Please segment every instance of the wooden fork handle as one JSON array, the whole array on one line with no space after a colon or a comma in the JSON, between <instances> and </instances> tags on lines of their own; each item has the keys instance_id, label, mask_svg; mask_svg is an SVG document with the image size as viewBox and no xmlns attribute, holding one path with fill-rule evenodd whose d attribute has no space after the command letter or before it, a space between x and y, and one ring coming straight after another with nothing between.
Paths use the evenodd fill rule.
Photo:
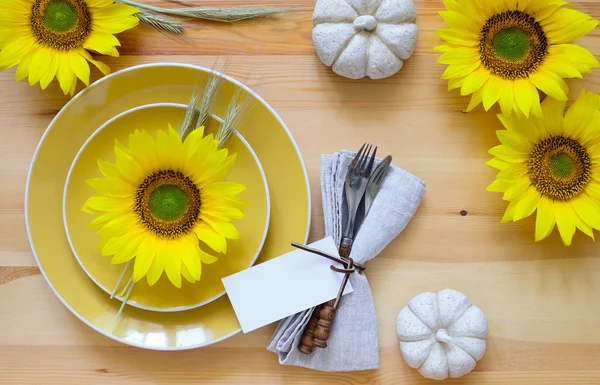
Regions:
<instances>
[{"instance_id":1,"label":"wooden fork handle","mask_svg":"<svg viewBox=\"0 0 600 385\"><path fill-rule=\"evenodd\" d=\"M335 316L336 312L335 305L336 300L332 300L320 306L319 318L316 329L314 331L313 345L320 348L327 348L327 343ZM340 257L349 258L352 247L352 242L342 242L339 249L339 253Z\"/></svg>"},{"instance_id":2,"label":"wooden fork handle","mask_svg":"<svg viewBox=\"0 0 600 385\"><path fill-rule=\"evenodd\" d=\"M339 248L339 255L344 258L348 258L350 255L352 248L352 243L348 242L342 242L342 243Z\"/></svg>"},{"instance_id":3,"label":"wooden fork handle","mask_svg":"<svg viewBox=\"0 0 600 385\"><path fill-rule=\"evenodd\" d=\"M319 314L319 319L314 334L313 345L320 348L327 348L327 341L329 337L334 317L336 312L334 306L335 300L332 300L322 305Z\"/></svg>"},{"instance_id":4,"label":"wooden fork handle","mask_svg":"<svg viewBox=\"0 0 600 385\"><path fill-rule=\"evenodd\" d=\"M321 309L321 304L315 308L307 325L304 330L300 343L298 347L299 351L305 354L311 354L313 350L314 340L314 333L317 327L319 319L319 313Z\"/></svg>"}]
</instances>

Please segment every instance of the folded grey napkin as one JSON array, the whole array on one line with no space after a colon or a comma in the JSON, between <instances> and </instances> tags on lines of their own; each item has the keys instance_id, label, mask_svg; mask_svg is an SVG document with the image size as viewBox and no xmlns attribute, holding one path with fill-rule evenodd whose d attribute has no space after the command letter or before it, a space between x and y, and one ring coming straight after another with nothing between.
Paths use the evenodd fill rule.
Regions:
<instances>
[{"instance_id":1,"label":"folded grey napkin","mask_svg":"<svg viewBox=\"0 0 600 385\"><path fill-rule=\"evenodd\" d=\"M308 355L301 353L298 348L304 329L310 318L314 308L308 309L282 320L276 329L267 349L278 354L280 364L298 366L330 372L368 370L379 368L379 353L377 324L374 303L369 284L364 273L358 271L349 276L354 292L343 297L337 310L326 349L315 348L312 354ZM426 190L424 182L404 170L392 165L354 242L351 256L355 262L362 264L377 256L406 226L415 213ZM354 157L355 153L344 151L331 155L323 155L321 163L321 176L323 207L325 222L325 233L339 243L343 232L342 214L346 203L343 197L343 187L348 167Z\"/></svg>"}]
</instances>

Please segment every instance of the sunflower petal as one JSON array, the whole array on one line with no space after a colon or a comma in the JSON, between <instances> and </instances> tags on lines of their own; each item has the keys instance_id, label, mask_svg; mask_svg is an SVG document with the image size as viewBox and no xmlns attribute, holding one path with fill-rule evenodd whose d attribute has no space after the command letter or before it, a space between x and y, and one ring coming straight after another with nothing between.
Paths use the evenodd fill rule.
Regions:
<instances>
[{"instance_id":1,"label":"sunflower petal","mask_svg":"<svg viewBox=\"0 0 600 385\"><path fill-rule=\"evenodd\" d=\"M188 282L193 283L197 282L196 278L190 273L185 264L185 263L182 264L181 273L182 275Z\"/></svg>"},{"instance_id":2,"label":"sunflower petal","mask_svg":"<svg viewBox=\"0 0 600 385\"><path fill-rule=\"evenodd\" d=\"M123 199L118 197L112 197L101 195L95 195L88 198L85 203L82 209L84 212L93 213L102 213L111 211L115 211L124 210L128 208L131 202L127 199Z\"/></svg>"},{"instance_id":3,"label":"sunflower petal","mask_svg":"<svg viewBox=\"0 0 600 385\"><path fill-rule=\"evenodd\" d=\"M552 135L555 136L561 135L563 132L563 125L564 121L563 114L566 104L566 102L547 97L542 103L543 120L544 120L546 130Z\"/></svg>"},{"instance_id":4,"label":"sunflower petal","mask_svg":"<svg viewBox=\"0 0 600 385\"><path fill-rule=\"evenodd\" d=\"M552 201L545 197L541 197L538 204L537 210L537 214L535 232L535 241L538 242L544 239L550 235L554 228L556 222L554 213L554 209Z\"/></svg>"},{"instance_id":5,"label":"sunflower petal","mask_svg":"<svg viewBox=\"0 0 600 385\"><path fill-rule=\"evenodd\" d=\"M225 237L216 232L214 229L205 222L200 221L194 228L194 231L199 240L205 243L212 249L217 252L222 253L226 253L227 249L227 243Z\"/></svg>"},{"instance_id":6,"label":"sunflower petal","mask_svg":"<svg viewBox=\"0 0 600 385\"><path fill-rule=\"evenodd\" d=\"M180 255L173 255L174 251L173 252L174 247L169 249L169 254L166 261L165 267L165 271L167 276L172 284L178 288L181 288L182 282L181 277L181 267L182 261Z\"/></svg>"},{"instance_id":7,"label":"sunflower petal","mask_svg":"<svg viewBox=\"0 0 600 385\"><path fill-rule=\"evenodd\" d=\"M511 188L507 189L503 196L503 199L509 201L516 201L522 198L523 196L528 190L531 184L530 179L526 178L514 184Z\"/></svg>"},{"instance_id":8,"label":"sunflower petal","mask_svg":"<svg viewBox=\"0 0 600 385\"><path fill-rule=\"evenodd\" d=\"M537 207L540 200L541 196L535 188L530 186L527 190L524 195L519 201L515 209L514 218L514 222L525 218L533 214Z\"/></svg>"},{"instance_id":9,"label":"sunflower petal","mask_svg":"<svg viewBox=\"0 0 600 385\"><path fill-rule=\"evenodd\" d=\"M483 95L483 90L481 87L480 89L476 91L472 94L470 102L466 110L468 112L472 111L474 109L480 104L482 103Z\"/></svg>"},{"instance_id":10,"label":"sunflower petal","mask_svg":"<svg viewBox=\"0 0 600 385\"><path fill-rule=\"evenodd\" d=\"M529 154L532 148L532 143L522 136L517 133L506 130L498 130L496 132L499 139L501 143L515 151L520 153Z\"/></svg>"},{"instance_id":11,"label":"sunflower petal","mask_svg":"<svg viewBox=\"0 0 600 385\"><path fill-rule=\"evenodd\" d=\"M149 235L142 238L144 238L139 245L135 259L134 267L133 272L133 281L138 282L146 276L153 262L156 255L157 249L157 238L152 235Z\"/></svg>"},{"instance_id":12,"label":"sunflower petal","mask_svg":"<svg viewBox=\"0 0 600 385\"><path fill-rule=\"evenodd\" d=\"M59 54L55 52L51 51L49 57L50 55L50 61L48 65L46 70L40 79L40 85L43 90L47 88L47 87L55 77L57 73L60 61Z\"/></svg>"},{"instance_id":13,"label":"sunflower petal","mask_svg":"<svg viewBox=\"0 0 600 385\"><path fill-rule=\"evenodd\" d=\"M485 191L503 193L509 188L513 185L513 184L503 180L497 179L485 189L487 190Z\"/></svg>"},{"instance_id":14,"label":"sunflower petal","mask_svg":"<svg viewBox=\"0 0 600 385\"><path fill-rule=\"evenodd\" d=\"M571 204L567 202L554 202L554 212L557 226L561 236L563 242L565 246L570 246L572 242L572 239L576 230L576 214Z\"/></svg>"},{"instance_id":15,"label":"sunflower petal","mask_svg":"<svg viewBox=\"0 0 600 385\"><path fill-rule=\"evenodd\" d=\"M584 36L593 30L598 25L598 21L593 19L591 16L577 10L569 8L559 8L540 23L542 26L550 44L557 44L568 43L579 38Z\"/></svg>"},{"instance_id":16,"label":"sunflower petal","mask_svg":"<svg viewBox=\"0 0 600 385\"><path fill-rule=\"evenodd\" d=\"M76 51L69 51L68 56L71 69L80 80L87 86L89 85L90 69L88 64L86 60Z\"/></svg>"},{"instance_id":17,"label":"sunflower petal","mask_svg":"<svg viewBox=\"0 0 600 385\"><path fill-rule=\"evenodd\" d=\"M72 72L67 53L65 52L60 52L58 56L59 64L57 72L57 78L59 82L60 86L62 90L65 95L69 93L72 88L73 83L77 81L76 75ZM30 83L31 81L31 70L30 72Z\"/></svg>"},{"instance_id":18,"label":"sunflower petal","mask_svg":"<svg viewBox=\"0 0 600 385\"><path fill-rule=\"evenodd\" d=\"M479 43L478 38L476 34L468 33L461 31L449 28L443 28L436 31L436 33L439 37L452 44L465 46L476 47Z\"/></svg>"},{"instance_id":19,"label":"sunflower petal","mask_svg":"<svg viewBox=\"0 0 600 385\"><path fill-rule=\"evenodd\" d=\"M148 284L152 286L158 281L162 274L165 268L166 263L169 256L169 248L167 243L168 241L164 239L156 239L156 253L151 265L146 275Z\"/></svg>"},{"instance_id":20,"label":"sunflower petal","mask_svg":"<svg viewBox=\"0 0 600 385\"><path fill-rule=\"evenodd\" d=\"M595 238L592 227L590 226L585 222L577 215L575 216L576 220L576 225L578 229L593 240L595 240Z\"/></svg>"},{"instance_id":21,"label":"sunflower petal","mask_svg":"<svg viewBox=\"0 0 600 385\"><path fill-rule=\"evenodd\" d=\"M503 88L501 79L495 76L491 76L488 80L483 87L483 102L484 108L487 112L500 98L502 93Z\"/></svg>"},{"instance_id":22,"label":"sunflower petal","mask_svg":"<svg viewBox=\"0 0 600 385\"><path fill-rule=\"evenodd\" d=\"M465 79L465 81L461 89L461 95L465 96L473 93L478 90L486 84L491 75L489 71L482 66L475 71L468 75Z\"/></svg>"},{"instance_id":23,"label":"sunflower petal","mask_svg":"<svg viewBox=\"0 0 600 385\"><path fill-rule=\"evenodd\" d=\"M582 89L577 99L567 112L564 119L564 134L574 138L579 138L584 130L588 127L596 115L595 115L600 107L600 96L590 92L589 93Z\"/></svg>"},{"instance_id":24,"label":"sunflower petal","mask_svg":"<svg viewBox=\"0 0 600 385\"><path fill-rule=\"evenodd\" d=\"M438 63L443 64L462 64L460 65L470 64L474 63L480 60L478 49L469 47L457 47L443 53L437 60Z\"/></svg>"},{"instance_id":25,"label":"sunflower petal","mask_svg":"<svg viewBox=\"0 0 600 385\"><path fill-rule=\"evenodd\" d=\"M504 223L515 220L514 219L514 213L518 203L518 201L513 201L509 203L502 219L501 222Z\"/></svg>"},{"instance_id":26,"label":"sunflower petal","mask_svg":"<svg viewBox=\"0 0 600 385\"><path fill-rule=\"evenodd\" d=\"M516 102L518 103L519 107L526 117L529 118L533 103L532 94L530 88L531 82L527 79L519 79L514 82L514 93Z\"/></svg>"},{"instance_id":27,"label":"sunflower petal","mask_svg":"<svg viewBox=\"0 0 600 385\"><path fill-rule=\"evenodd\" d=\"M117 38L111 34L98 32L99 31L92 31L83 46L85 49L96 52L100 54L118 57L119 53L116 47L121 45L120 44Z\"/></svg>"},{"instance_id":28,"label":"sunflower petal","mask_svg":"<svg viewBox=\"0 0 600 385\"><path fill-rule=\"evenodd\" d=\"M122 264L127 262L136 257L135 263L137 263L137 259L136 254L140 255L139 254L138 249L143 241L146 237L144 236L138 236L134 237L129 241L120 249L117 252L113 257L110 264Z\"/></svg>"},{"instance_id":29,"label":"sunflower petal","mask_svg":"<svg viewBox=\"0 0 600 385\"><path fill-rule=\"evenodd\" d=\"M586 194L582 194L572 201L573 207L578 216L586 223L595 229L600 231L600 203L591 198Z\"/></svg>"},{"instance_id":30,"label":"sunflower petal","mask_svg":"<svg viewBox=\"0 0 600 385\"><path fill-rule=\"evenodd\" d=\"M495 158L491 158L493 159L488 160L485 164L493 168L500 170L506 169L508 166L509 165Z\"/></svg>"},{"instance_id":31,"label":"sunflower petal","mask_svg":"<svg viewBox=\"0 0 600 385\"><path fill-rule=\"evenodd\" d=\"M127 233L122 235L108 239L105 244L101 251L101 255L106 256L110 256L114 255L125 247L128 243L132 241L134 237L133 238L132 234Z\"/></svg>"},{"instance_id":32,"label":"sunflower petal","mask_svg":"<svg viewBox=\"0 0 600 385\"><path fill-rule=\"evenodd\" d=\"M94 60L89 52L88 53L85 49L81 49L78 53L82 56L88 61L98 68L103 74L103 75L107 75L111 73L111 70L109 66L102 62Z\"/></svg>"},{"instance_id":33,"label":"sunflower petal","mask_svg":"<svg viewBox=\"0 0 600 385\"><path fill-rule=\"evenodd\" d=\"M503 145L499 145L494 147L488 151L489 153L497 158L502 161L510 163L522 162L527 160L528 156L525 154L517 152Z\"/></svg>"},{"instance_id":34,"label":"sunflower petal","mask_svg":"<svg viewBox=\"0 0 600 385\"><path fill-rule=\"evenodd\" d=\"M220 220L210 216L206 215L200 218L210 225L217 233L228 239L239 239L240 237L239 233L236 228L232 223L225 221Z\"/></svg>"},{"instance_id":35,"label":"sunflower petal","mask_svg":"<svg viewBox=\"0 0 600 385\"><path fill-rule=\"evenodd\" d=\"M115 151L116 164L120 172L121 177L125 179L132 185L138 185L144 176L142 169L138 163L128 154L119 147L115 146L114 153Z\"/></svg>"},{"instance_id":36,"label":"sunflower petal","mask_svg":"<svg viewBox=\"0 0 600 385\"><path fill-rule=\"evenodd\" d=\"M500 107L503 115L510 116L513 110L513 106L515 102L514 95L514 82L510 81L504 81L501 86L502 88L500 97L499 102Z\"/></svg>"},{"instance_id":37,"label":"sunflower petal","mask_svg":"<svg viewBox=\"0 0 600 385\"><path fill-rule=\"evenodd\" d=\"M0 71L2 71L12 67L18 64L22 59L26 55L33 49L35 49L34 40L26 38L22 38L13 41L5 45L0 51Z\"/></svg>"},{"instance_id":38,"label":"sunflower petal","mask_svg":"<svg viewBox=\"0 0 600 385\"><path fill-rule=\"evenodd\" d=\"M200 280L201 272L201 258L202 252L199 248L198 244L198 240L194 234L190 234L190 236L186 238L186 242L180 250L181 257L182 261L182 274L184 266L189 273L191 277L197 281Z\"/></svg>"},{"instance_id":39,"label":"sunflower petal","mask_svg":"<svg viewBox=\"0 0 600 385\"><path fill-rule=\"evenodd\" d=\"M532 74L530 74L529 78L534 85L543 92L549 96L553 98L561 101L565 101L568 99L567 95L568 87L562 78L555 74L550 72L540 70Z\"/></svg>"},{"instance_id":40,"label":"sunflower petal","mask_svg":"<svg viewBox=\"0 0 600 385\"><path fill-rule=\"evenodd\" d=\"M455 64L457 65L449 65L446 69L442 75L442 79L448 80L449 79L465 77L478 68L481 64L481 62L475 62L475 63L463 65Z\"/></svg>"}]
</instances>

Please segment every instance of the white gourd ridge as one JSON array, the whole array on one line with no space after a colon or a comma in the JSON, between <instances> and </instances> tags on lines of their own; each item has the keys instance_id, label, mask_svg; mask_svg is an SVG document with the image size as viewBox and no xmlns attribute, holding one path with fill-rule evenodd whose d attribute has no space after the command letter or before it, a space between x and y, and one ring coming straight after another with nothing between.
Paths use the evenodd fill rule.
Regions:
<instances>
[{"instance_id":1,"label":"white gourd ridge","mask_svg":"<svg viewBox=\"0 0 600 385\"><path fill-rule=\"evenodd\" d=\"M318 0L313 15L313 41L319 58L341 76L356 79L368 76L374 79L379 79L391 76L402 68L403 64L414 52L418 35L418 29L416 25L416 10L412 0Z\"/></svg>"}]
</instances>

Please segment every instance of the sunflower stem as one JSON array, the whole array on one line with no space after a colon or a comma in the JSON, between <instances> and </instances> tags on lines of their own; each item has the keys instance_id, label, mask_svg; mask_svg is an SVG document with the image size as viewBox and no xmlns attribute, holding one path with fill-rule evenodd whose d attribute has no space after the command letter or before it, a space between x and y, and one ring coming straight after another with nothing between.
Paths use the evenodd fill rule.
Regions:
<instances>
[{"instance_id":1,"label":"sunflower stem","mask_svg":"<svg viewBox=\"0 0 600 385\"><path fill-rule=\"evenodd\" d=\"M129 288L126 296L123 300L119 310L116 316L116 320L120 320L119 319L132 293L135 283L132 283Z\"/></svg>"},{"instance_id":2,"label":"sunflower stem","mask_svg":"<svg viewBox=\"0 0 600 385\"><path fill-rule=\"evenodd\" d=\"M133 282L133 277L131 277L128 281L127 283L121 292L119 296L122 297L128 289L129 287Z\"/></svg>"},{"instance_id":3,"label":"sunflower stem","mask_svg":"<svg viewBox=\"0 0 600 385\"><path fill-rule=\"evenodd\" d=\"M110 299L112 299L114 298L119 287L125 275L125 274L129 268L130 264L131 264L132 260L129 260L125 266L113 290L111 294Z\"/></svg>"}]
</instances>

